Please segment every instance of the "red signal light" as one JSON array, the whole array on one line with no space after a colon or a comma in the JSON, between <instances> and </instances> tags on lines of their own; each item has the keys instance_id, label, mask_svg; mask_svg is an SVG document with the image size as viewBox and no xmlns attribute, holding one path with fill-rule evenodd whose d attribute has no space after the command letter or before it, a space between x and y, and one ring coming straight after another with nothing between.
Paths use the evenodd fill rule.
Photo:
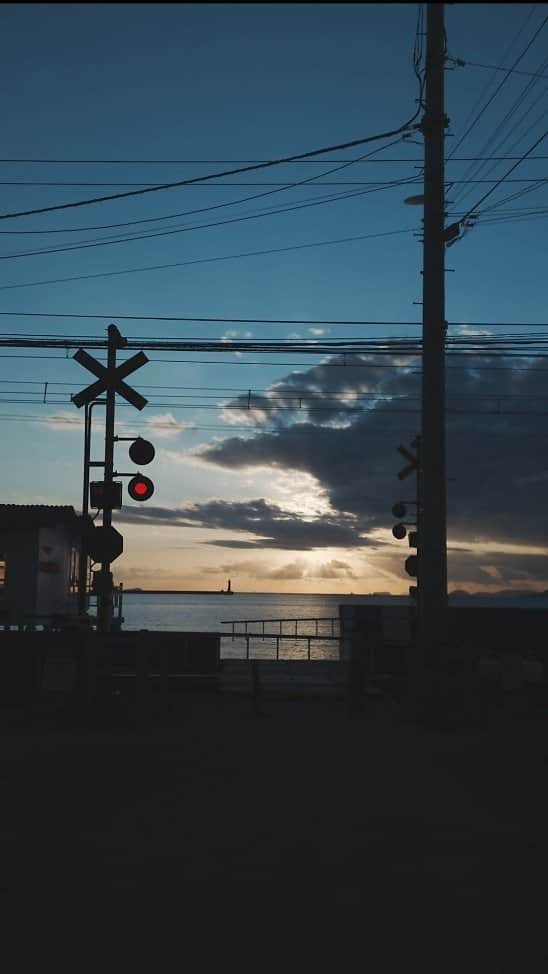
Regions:
<instances>
[{"instance_id":1,"label":"red signal light","mask_svg":"<svg viewBox=\"0 0 548 974\"><path fill-rule=\"evenodd\" d=\"M128 492L131 498L136 501L146 501L154 494L154 484L148 477L138 474L132 478L128 484Z\"/></svg>"}]
</instances>

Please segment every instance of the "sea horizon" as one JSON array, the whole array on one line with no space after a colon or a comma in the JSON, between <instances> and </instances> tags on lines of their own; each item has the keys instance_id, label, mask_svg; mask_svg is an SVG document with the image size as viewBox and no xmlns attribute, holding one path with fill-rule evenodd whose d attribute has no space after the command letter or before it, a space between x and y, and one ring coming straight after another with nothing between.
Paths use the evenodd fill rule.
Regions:
<instances>
[{"instance_id":1,"label":"sea horizon","mask_svg":"<svg viewBox=\"0 0 548 974\"><path fill-rule=\"evenodd\" d=\"M275 624L266 628L276 633L280 624L285 635L294 632L294 620L301 619L297 630L304 635L316 633L316 620L327 620L322 631L331 632L333 619L336 633L340 604L360 604L411 607L415 602L407 595L355 594L234 592L230 597L220 592L208 593L181 594L176 591L154 594L143 590L139 592L124 591L122 601L123 630L218 632L222 634L221 651L223 657L244 655L246 642L232 639L232 622L236 631L243 631L245 622L249 623L248 632L260 632L262 620L270 620ZM548 608L546 593L501 595L464 595L458 593L448 598L451 605L474 605L478 607L521 607L542 611ZM338 645L313 643L317 658L328 658L338 653ZM297 658L305 651L305 643L291 645L284 639L283 647L284 655ZM264 650L267 657L275 651L275 646L265 640Z\"/></svg>"}]
</instances>

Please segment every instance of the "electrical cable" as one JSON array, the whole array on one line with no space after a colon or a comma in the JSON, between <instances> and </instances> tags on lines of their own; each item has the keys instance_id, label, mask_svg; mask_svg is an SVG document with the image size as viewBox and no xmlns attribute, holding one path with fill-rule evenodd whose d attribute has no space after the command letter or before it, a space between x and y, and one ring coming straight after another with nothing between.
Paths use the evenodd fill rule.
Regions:
<instances>
[{"instance_id":1,"label":"electrical cable","mask_svg":"<svg viewBox=\"0 0 548 974\"><path fill-rule=\"evenodd\" d=\"M463 222L469 218L481 205L506 179L530 154L548 135L548 128L523 155L495 184L491 189L487 191L473 207L468 210L463 220Z\"/></svg>"},{"instance_id":2,"label":"electrical cable","mask_svg":"<svg viewBox=\"0 0 548 974\"><path fill-rule=\"evenodd\" d=\"M537 78L541 80L548 80L548 75L516 69L509 68L501 66L487 65L482 63L467 61L460 58L448 58L458 67L477 67L495 71L503 72L511 74L521 75L532 78Z\"/></svg>"},{"instance_id":3,"label":"electrical cable","mask_svg":"<svg viewBox=\"0 0 548 974\"><path fill-rule=\"evenodd\" d=\"M207 229L248 221L314 207L328 203L361 197L382 190L417 183L418 179L414 177L383 184L377 185L376 189L368 189L349 193L337 194L311 201L304 201L285 206L246 215L246 214L211 223L198 225L177 227L144 234L134 234L124 237L105 237L94 240L58 247L48 247L37 250L0 255L0 260L4 260L68 252L138 241ZM225 203L220 206L231 205Z\"/></svg>"},{"instance_id":4,"label":"electrical cable","mask_svg":"<svg viewBox=\"0 0 548 974\"><path fill-rule=\"evenodd\" d=\"M363 161L402 141L405 136L401 136L384 146L378 147L362 156L357 160L351 160L314 176L288 183L283 183L278 188L253 194L236 200L232 200L193 209L151 218L144 218L139 220L125 221L121 223L104 225L86 228L80 227L67 230L35 231L20 231L24 233L67 232L78 232L120 228L144 224L149 224L209 212L266 197L293 188L311 184L315 181L354 165L356 161ZM11 231L0 231L10 233Z\"/></svg>"},{"instance_id":5,"label":"electrical cable","mask_svg":"<svg viewBox=\"0 0 548 974\"><path fill-rule=\"evenodd\" d=\"M505 76L497 87L495 91L459 139L449 157L453 154L467 137L476 125L490 105L506 83L511 73L519 63L531 47L548 22L548 14L537 29L524 49L514 62L509 72ZM533 9L529 14L525 22L520 29L518 36L522 33L531 16L535 6L533 4ZM508 56L505 53L504 57Z\"/></svg>"},{"instance_id":6,"label":"electrical cable","mask_svg":"<svg viewBox=\"0 0 548 974\"><path fill-rule=\"evenodd\" d=\"M263 169L300 160L304 160L336 151L344 150L399 135L408 130L420 113L420 106L410 119L395 129L374 135L353 140L333 146L329 146L290 156L198 177L161 184L155 186L83 200L68 202L51 206L9 213L0 213L0 220L11 219L44 213L70 209L123 199L210 181L221 177L230 176Z\"/></svg>"},{"instance_id":7,"label":"electrical cable","mask_svg":"<svg viewBox=\"0 0 548 974\"><path fill-rule=\"evenodd\" d=\"M538 82L534 80L530 80L516 98L504 116L497 124L494 130L481 149L481 155L486 154L491 148L493 153L500 152L505 144L514 132L521 127L540 100L544 99L545 93L544 89L527 110L521 112L519 117L506 134L496 142L497 138L515 113L520 109L527 98L533 91ZM453 202L461 201L471 190L471 186L474 181L472 175L476 178L483 172L486 176L500 165L497 161L493 161L488 169L490 159L478 164L471 164L464 175L468 180L469 186L458 190ZM509 148L509 152L529 134L546 115L546 110L535 120ZM548 57L542 63L542 69L548 65Z\"/></svg>"},{"instance_id":8,"label":"electrical cable","mask_svg":"<svg viewBox=\"0 0 548 974\"><path fill-rule=\"evenodd\" d=\"M27 282L16 284L0 285L0 290L17 289L28 287L35 287L81 280L97 279L165 269L233 260L256 256L265 256L278 253L284 253L369 239L405 234L416 233L414 228L402 229L347 237L324 241L317 241L304 244L226 255L155 265L151 265L134 268L83 275L78 275L42 281Z\"/></svg>"},{"instance_id":9,"label":"electrical cable","mask_svg":"<svg viewBox=\"0 0 548 974\"><path fill-rule=\"evenodd\" d=\"M137 321L155 321L201 323L247 324L322 325L398 326L411 327L422 327L422 322L383 320L339 319L289 319L212 317L140 315L98 314L43 312L0 311L0 316L51 318L95 319L109 319ZM548 322L481 322L471 321L461 322L457 321L447 322L448 328L457 327L489 328L496 327L548 327ZM137 341L139 336L133 336Z\"/></svg>"}]
</instances>

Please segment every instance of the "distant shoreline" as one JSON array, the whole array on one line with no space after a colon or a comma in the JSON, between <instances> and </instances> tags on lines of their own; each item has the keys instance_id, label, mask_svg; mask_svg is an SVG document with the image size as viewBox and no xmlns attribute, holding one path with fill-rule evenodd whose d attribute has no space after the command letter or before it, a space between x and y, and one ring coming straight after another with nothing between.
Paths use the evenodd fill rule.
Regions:
<instances>
[{"instance_id":1,"label":"distant shoreline","mask_svg":"<svg viewBox=\"0 0 548 974\"><path fill-rule=\"evenodd\" d=\"M242 591L238 592L222 590L157 590L134 588L123 588L124 594L150 595L227 595L231 596L235 594L259 596L263 595L301 597L349 597L381 600L386 599L391 600L396 599L410 602L409 596L404 594L397 595L381 592L366 593L354 592L309 592L303 593ZM480 592L476 593L469 593L457 590L449 593L449 600L462 599L477 601L483 599L504 601L508 599L547 599L548 591L528 591L518 590L514 592L507 590L489 593Z\"/></svg>"},{"instance_id":2,"label":"distant shoreline","mask_svg":"<svg viewBox=\"0 0 548 974\"><path fill-rule=\"evenodd\" d=\"M232 591L228 592L225 590L154 590L129 588L123 590L125 594L136 594L141 595L145 594L162 595L180 594L201 595L231 595L236 594Z\"/></svg>"}]
</instances>

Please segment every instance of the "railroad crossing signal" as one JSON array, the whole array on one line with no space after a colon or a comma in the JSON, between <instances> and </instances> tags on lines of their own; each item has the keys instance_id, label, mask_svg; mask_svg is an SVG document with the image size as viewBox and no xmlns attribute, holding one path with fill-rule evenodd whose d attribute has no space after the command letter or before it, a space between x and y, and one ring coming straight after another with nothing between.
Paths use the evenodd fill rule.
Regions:
<instances>
[{"instance_id":1,"label":"railroad crossing signal","mask_svg":"<svg viewBox=\"0 0 548 974\"><path fill-rule=\"evenodd\" d=\"M79 349L73 357L76 361L98 377L97 381L93 383L80 392L72 397L72 401L79 408L90 403L104 392L108 391L118 393L137 409L142 410L148 401L123 381L129 375L148 362L147 356L141 351L114 368L105 367L83 349Z\"/></svg>"},{"instance_id":2,"label":"railroad crossing signal","mask_svg":"<svg viewBox=\"0 0 548 974\"><path fill-rule=\"evenodd\" d=\"M401 481L418 469L418 456L405 447L400 444L398 451L408 462L407 466L406 466L399 471L398 477Z\"/></svg>"},{"instance_id":3,"label":"railroad crossing signal","mask_svg":"<svg viewBox=\"0 0 548 974\"><path fill-rule=\"evenodd\" d=\"M421 438L419 433L411 444L417 453L402 445L398 446L398 451L408 464L398 472L398 477L401 481L413 473L417 473L417 492L416 501L412 502L416 505L416 529L408 532L409 548L419 549L419 534L421 510L421 494L420 490L421 474L419 456ZM419 571L418 549L416 554L410 554L405 561L405 570L408 575L418 579ZM406 517L408 507L402 502L398 502L392 508L393 516L399 519ZM398 539L403 539L407 533L405 523L397 523L392 529L393 536ZM409 586L409 596L419 602L419 585Z\"/></svg>"},{"instance_id":4,"label":"railroad crossing signal","mask_svg":"<svg viewBox=\"0 0 548 974\"><path fill-rule=\"evenodd\" d=\"M101 510L107 507L120 510L122 506L122 482L113 482L108 488L104 481L99 481L90 483L90 506L94 509Z\"/></svg>"},{"instance_id":5,"label":"railroad crossing signal","mask_svg":"<svg viewBox=\"0 0 548 974\"><path fill-rule=\"evenodd\" d=\"M95 562L108 563L113 561L123 553L123 536L112 525L108 526L95 526L86 533L85 544L87 553Z\"/></svg>"},{"instance_id":6,"label":"railroad crossing signal","mask_svg":"<svg viewBox=\"0 0 548 974\"><path fill-rule=\"evenodd\" d=\"M149 463L154 459L155 451L153 444L141 437L137 437L133 442L129 449L129 455L131 460L138 465L145 465Z\"/></svg>"},{"instance_id":7,"label":"railroad crossing signal","mask_svg":"<svg viewBox=\"0 0 548 974\"><path fill-rule=\"evenodd\" d=\"M409 555L405 562L405 569L408 575L413 577L417 577L418 573L418 559L417 555Z\"/></svg>"},{"instance_id":8,"label":"railroad crossing signal","mask_svg":"<svg viewBox=\"0 0 548 974\"><path fill-rule=\"evenodd\" d=\"M150 499L150 498L154 492L154 485L150 478L140 474L136 474L128 484L128 493L133 500L141 502Z\"/></svg>"}]
</instances>

